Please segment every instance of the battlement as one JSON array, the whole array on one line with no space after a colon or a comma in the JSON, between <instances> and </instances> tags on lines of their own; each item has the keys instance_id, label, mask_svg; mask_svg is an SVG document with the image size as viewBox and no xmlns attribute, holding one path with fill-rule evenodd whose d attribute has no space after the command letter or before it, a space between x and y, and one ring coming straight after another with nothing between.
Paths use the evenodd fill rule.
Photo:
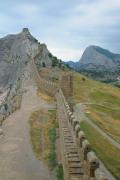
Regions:
<instances>
[{"instance_id":1,"label":"battlement","mask_svg":"<svg viewBox=\"0 0 120 180\"><path fill-rule=\"evenodd\" d=\"M69 105L64 95L68 97L73 94L72 89L72 80L73 76L66 76L62 77L61 82L61 87L58 88L57 84L54 83L50 81L45 80L41 78L37 70L37 68L33 59L33 65L37 84L39 84L42 89L56 98L57 106L57 117L59 122L60 134L60 143L61 147L62 161L64 172L64 179L67 180L81 180L85 179L90 180L109 180L109 179L106 174L102 171L100 166L100 162L96 155L92 150L91 146L84 133L81 129L80 124L73 114Z\"/></svg>"},{"instance_id":2,"label":"battlement","mask_svg":"<svg viewBox=\"0 0 120 180\"><path fill-rule=\"evenodd\" d=\"M23 28L22 32L25 33L29 33L29 29L27 28Z\"/></svg>"}]
</instances>

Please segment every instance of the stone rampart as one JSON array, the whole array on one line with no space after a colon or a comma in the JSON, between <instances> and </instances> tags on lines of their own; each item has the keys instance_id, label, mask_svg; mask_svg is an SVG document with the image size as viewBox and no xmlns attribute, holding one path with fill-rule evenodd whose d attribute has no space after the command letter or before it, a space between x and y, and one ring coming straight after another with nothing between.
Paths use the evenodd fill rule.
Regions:
<instances>
[{"instance_id":1,"label":"stone rampart","mask_svg":"<svg viewBox=\"0 0 120 180\"><path fill-rule=\"evenodd\" d=\"M64 176L65 180L108 180L108 178L106 174L101 170L100 166L100 162L96 155L92 150L91 146L85 135L85 134L81 129L80 124L76 118L75 118L73 113L65 97L61 88L60 87L58 88L56 84L52 82L42 79L39 74L35 65L33 61L34 66L34 70L37 83L38 83L40 88L44 90L49 94L53 96L55 96L57 104L57 114L59 122L60 136L61 142L62 160L64 172ZM68 89L66 91L68 94Z\"/></svg>"}]
</instances>

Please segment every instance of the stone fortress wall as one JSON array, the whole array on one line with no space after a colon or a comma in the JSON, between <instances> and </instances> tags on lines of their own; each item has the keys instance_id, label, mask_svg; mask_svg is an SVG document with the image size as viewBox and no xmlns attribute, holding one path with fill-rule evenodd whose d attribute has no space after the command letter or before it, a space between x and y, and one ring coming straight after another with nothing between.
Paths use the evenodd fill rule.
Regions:
<instances>
[{"instance_id":1,"label":"stone fortress wall","mask_svg":"<svg viewBox=\"0 0 120 180\"><path fill-rule=\"evenodd\" d=\"M80 124L73 114L69 105L64 95L66 93L66 96L71 94L72 92L70 89L68 93L68 87L62 86L62 89L55 84L55 83L45 80L41 78L37 70L37 68L33 59L34 76L39 87L46 92L56 98L57 106L57 116L59 121L60 141L63 167L64 171L64 176L65 180L107 180L109 179L105 173L101 170L100 166L100 162L95 153L93 152L90 144L86 137L85 133L81 130ZM70 77L64 77L64 81L66 79L70 79ZM70 86L72 86L70 82ZM64 94L63 93L64 90Z\"/></svg>"}]
</instances>

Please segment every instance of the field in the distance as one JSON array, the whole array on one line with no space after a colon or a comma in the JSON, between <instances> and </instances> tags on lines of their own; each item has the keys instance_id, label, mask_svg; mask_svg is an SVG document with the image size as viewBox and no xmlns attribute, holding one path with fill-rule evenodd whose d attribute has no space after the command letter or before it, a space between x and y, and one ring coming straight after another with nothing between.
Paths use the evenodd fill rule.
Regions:
<instances>
[{"instance_id":1,"label":"field in the distance","mask_svg":"<svg viewBox=\"0 0 120 180\"><path fill-rule=\"evenodd\" d=\"M89 113L88 115L91 120L95 123L115 140L120 143L120 89L116 87L102 83L92 80L84 76L77 73L74 73L74 94L75 102L78 103L85 103L86 105L86 111L90 112Z\"/></svg>"}]
</instances>

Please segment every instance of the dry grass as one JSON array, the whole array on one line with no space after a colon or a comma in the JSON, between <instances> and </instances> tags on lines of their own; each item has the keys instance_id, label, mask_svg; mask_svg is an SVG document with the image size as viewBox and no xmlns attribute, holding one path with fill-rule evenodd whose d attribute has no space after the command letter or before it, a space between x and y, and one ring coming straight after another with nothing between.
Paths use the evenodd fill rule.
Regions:
<instances>
[{"instance_id":1,"label":"dry grass","mask_svg":"<svg viewBox=\"0 0 120 180\"><path fill-rule=\"evenodd\" d=\"M46 93L39 89L37 91L37 95L41 97L41 98L49 103L53 103L55 101L54 98L55 97L50 96Z\"/></svg>"},{"instance_id":2,"label":"dry grass","mask_svg":"<svg viewBox=\"0 0 120 180\"><path fill-rule=\"evenodd\" d=\"M51 69L49 68L41 68L41 70L39 72L40 76L46 79L48 79Z\"/></svg>"},{"instance_id":3,"label":"dry grass","mask_svg":"<svg viewBox=\"0 0 120 180\"><path fill-rule=\"evenodd\" d=\"M104 162L105 166L109 169L118 180L120 180L120 153L119 149L115 147L106 139L92 127L86 122L84 121L82 122L81 123L81 127L84 131L89 141L94 149L94 150L100 159Z\"/></svg>"},{"instance_id":4,"label":"dry grass","mask_svg":"<svg viewBox=\"0 0 120 180\"><path fill-rule=\"evenodd\" d=\"M92 102L101 103L106 105L106 104L109 99L109 102L108 102L113 108L116 105L120 104L119 99L120 101L120 89L116 87L95 81L84 76L79 74L80 73L74 73L74 95L76 102ZM84 79L86 80L83 80Z\"/></svg>"},{"instance_id":5,"label":"dry grass","mask_svg":"<svg viewBox=\"0 0 120 180\"><path fill-rule=\"evenodd\" d=\"M87 111L91 112L88 114L87 114L89 117L94 122L108 134L113 138L120 143L120 88L114 87L113 86L98 82L90 79L84 76L77 73L75 73L74 76L74 96L76 103L86 103L87 105Z\"/></svg>"},{"instance_id":6,"label":"dry grass","mask_svg":"<svg viewBox=\"0 0 120 180\"><path fill-rule=\"evenodd\" d=\"M54 110L44 111L46 110L41 110L33 112L30 118L31 131L30 131L32 146L37 158L40 159L45 160L45 162L47 162L50 167L52 167L52 163L50 163L49 158L50 160L51 150L52 143L50 137L50 129L53 129L55 127L56 123L56 111Z\"/></svg>"},{"instance_id":7,"label":"dry grass","mask_svg":"<svg viewBox=\"0 0 120 180\"><path fill-rule=\"evenodd\" d=\"M91 113L87 116L101 128L109 135L118 142L120 143L120 113L119 109L114 109L114 110L110 108L99 106L101 105L97 105L93 104L95 105L89 105L89 107L88 108Z\"/></svg>"}]
</instances>

